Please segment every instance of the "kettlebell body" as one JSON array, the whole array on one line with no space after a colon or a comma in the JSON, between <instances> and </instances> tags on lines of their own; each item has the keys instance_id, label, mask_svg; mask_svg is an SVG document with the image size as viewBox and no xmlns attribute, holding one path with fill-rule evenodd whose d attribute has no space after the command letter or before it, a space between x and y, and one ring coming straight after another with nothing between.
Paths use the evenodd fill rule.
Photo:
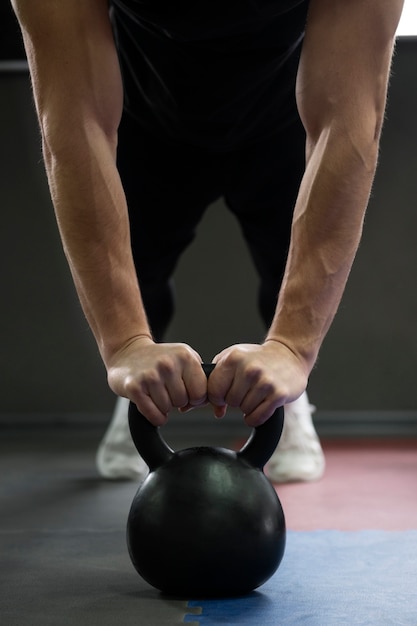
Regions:
<instances>
[{"instance_id":1,"label":"kettlebell body","mask_svg":"<svg viewBox=\"0 0 417 626\"><path fill-rule=\"evenodd\" d=\"M285 547L285 521L281 505L275 491L263 472L238 457L237 453L221 448L200 447L187 449L175 453L166 464L151 472L138 491L133 501L128 519L127 533L129 554L138 573L149 583L160 590L173 595L200 596L228 596L244 594L263 584L277 569L283 556Z\"/></svg>"},{"instance_id":2,"label":"kettlebell body","mask_svg":"<svg viewBox=\"0 0 417 626\"><path fill-rule=\"evenodd\" d=\"M262 426L254 430L247 444L238 452L218 447L195 447L173 452L161 437L159 428L153 427L132 402L129 411L129 422L134 442L150 468L150 473L139 488L132 502L127 523L127 542L129 554L135 569L148 583L167 594L191 598L235 596L248 593L268 580L278 568L285 550L286 533L284 512L274 488L262 471L263 465L276 447L282 430L283 412L282 407Z\"/></svg>"}]
</instances>

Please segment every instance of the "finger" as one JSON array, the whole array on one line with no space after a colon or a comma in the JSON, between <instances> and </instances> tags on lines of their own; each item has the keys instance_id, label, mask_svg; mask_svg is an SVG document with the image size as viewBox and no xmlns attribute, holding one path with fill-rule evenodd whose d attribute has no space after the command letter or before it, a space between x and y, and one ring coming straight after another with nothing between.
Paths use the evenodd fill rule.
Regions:
<instances>
[{"instance_id":1,"label":"finger","mask_svg":"<svg viewBox=\"0 0 417 626\"><path fill-rule=\"evenodd\" d=\"M193 405L189 403L187 405L178 408L178 411L182 413L185 413L190 411L196 409L203 407L209 404L207 401L206 401L199 405Z\"/></svg>"},{"instance_id":2,"label":"finger","mask_svg":"<svg viewBox=\"0 0 417 626\"><path fill-rule=\"evenodd\" d=\"M255 427L262 425L264 423L271 417L275 410L279 405L277 402L273 403L269 400L266 399L258 405L254 410L249 413L245 414L244 419L245 422L248 426Z\"/></svg>"},{"instance_id":3,"label":"finger","mask_svg":"<svg viewBox=\"0 0 417 626\"><path fill-rule=\"evenodd\" d=\"M170 380L165 381L166 388L170 401L172 407L176 407L178 408L186 406L189 402L188 393L184 381L180 378L173 378Z\"/></svg>"},{"instance_id":4,"label":"finger","mask_svg":"<svg viewBox=\"0 0 417 626\"><path fill-rule=\"evenodd\" d=\"M149 397L157 409L161 414L166 415L172 410L173 406L171 399L165 384L158 381L159 382L148 382L144 389L144 394Z\"/></svg>"},{"instance_id":5,"label":"finger","mask_svg":"<svg viewBox=\"0 0 417 626\"><path fill-rule=\"evenodd\" d=\"M138 382L132 375L125 378L123 392L119 394L125 396L136 405L138 409L150 422L156 426L162 425L167 421L170 404L169 397L162 401L159 399L156 403L153 394L152 389L158 387L156 378L152 380ZM160 396L160 391L156 396Z\"/></svg>"},{"instance_id":6,"label":"finger","mask_svg":"<svg viewBox=\"0 0 417 626\"><path fill-rule=\"evenodd\" d=\"M225 415L227 411L227 404L220 406L213 405L213 411L216 418L217 419L222 419Z\"/></svg>"},{"instance_id":7,"label":"finger","mask_svg":"<svg viewBox=\"0 0 417 626\"><path fill-rule=\"evenodd\" d=\"M230 387L225 396L225 400L228 405L234 407L241 407L242 403L250 390L249 382L248 384L244 379L236 377L233 381Z\"/></svg>"},{"instance_id":8,"label":"finger","mask_svg":"<svg viewBox=\"0 0 417 626\"><path fill-rule=\"evenodd\" d=\"M277 395L276 386L273 382L266 377L262 381L254 382L239 405L242 411L246 414L252 413L261 403L266 401L272 403L278 399Z\"/></svg>"},{"instance_id":9,"label":"finger","mask_svg":"<svg viewBox=\"0 0 417 626\"><path fill-rule=\"evenodd\" d=\"M220 361L216 366L216 367L210 375L207 385L207 394L209 402L216 407L223 407L227 405L226 397L234 382L234 368L229 367Z\"/></svg>"},{"instance_id":10,"label":"finger","mask_svg":"<svg viewBox=\"0 0 417 626\"><path fill-rule=\"evenodd\" d=\"M140 413L146 417L146 419L156 427L164 425L168 419L168 413L164 413L158 408L150 397L142 394L139 401L132 400L136 405Z\"/></svg>"},{"instance_id":11,"label":"finger","mask_svg":"<svg viewBox=\"0 0 417 626\"><path fill-rule=\"evenodd\" d=\"M187 363L184 367L182 375L183 381L187 394L187 402L190 407L195 407L202 406L207 403L207 378L201 366L201 360L197 360Z\"/></svg>"},{"instance_id":12,"label":"finger","mask_svg":"<svg viewBox=\"0 0 417 626\"><path fill-rule=\"evenodd\" d=\"M241 402L239 406L240 409L244 415L249 415L255 411L259 406L267 400L267 396L262 389L256 388L251 388Z\"/></svg>"}]
</instances>

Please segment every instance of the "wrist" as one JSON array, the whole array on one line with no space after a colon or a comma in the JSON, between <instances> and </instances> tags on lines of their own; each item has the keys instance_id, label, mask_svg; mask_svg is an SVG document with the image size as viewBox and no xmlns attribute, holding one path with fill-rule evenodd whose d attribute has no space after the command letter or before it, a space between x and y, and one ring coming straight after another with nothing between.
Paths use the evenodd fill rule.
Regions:
<instances>
[{"instance_id":1,"label":"wrist","mask_svg":"<svg viewBox=\"0 0 417 626\"><path fill-rule=\"evenodd\" d=\"M117 342L106 343L100 350L101 355L106 368L109 369L122 353L129 351L129 350L133 344L140 343L146 344L155 343L150 331L141 331L123 340Z\"/></svg>"},{"instance_id":2,"label":"wrist","mask_svg":"<svg viewBox=\"0 0 417 626\"><path fill-rule=\"evenodd\" d=\"M296 344L288 338L275 334L268 334L263 343L273 343L278 344L294 357L307 377L308 377L314 365L317 355Z\"/></svg>"}]
</instances>

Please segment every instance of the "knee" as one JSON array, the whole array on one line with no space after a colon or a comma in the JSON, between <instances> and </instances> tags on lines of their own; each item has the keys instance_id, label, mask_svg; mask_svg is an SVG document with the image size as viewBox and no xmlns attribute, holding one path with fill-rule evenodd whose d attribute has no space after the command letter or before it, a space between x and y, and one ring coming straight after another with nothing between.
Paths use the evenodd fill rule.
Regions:
<instances>
[{"instance_id":1,"label":"knee","mask_svg":"<svg viewBox=\"0 0 417 626\"><path fill-rule=\"evenodd\" d=\"M160 284L149 284L145 283L140 285L143 302L150 326L155 340L162 341L168 327L174 315L175 309L175 296L172 281L168 281Z\"/></svg>"},{"instance_id":2,"label":"knee","mask_svg":"<svg viewBox=\"0 0 417 626\"><path fill-rule=\"evenodd\" d=\"M263 282L260 285L258 293L258 307L261 318L263 321L266 328L269 328L272 322L275 312L280 284L281 283Z\"/></svg>"}]
</instances>

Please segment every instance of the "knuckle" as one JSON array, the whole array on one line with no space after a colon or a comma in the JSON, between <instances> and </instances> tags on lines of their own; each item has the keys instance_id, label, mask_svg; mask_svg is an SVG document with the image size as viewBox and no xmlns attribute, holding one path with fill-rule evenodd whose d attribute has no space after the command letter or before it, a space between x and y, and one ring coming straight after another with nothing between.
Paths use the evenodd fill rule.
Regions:
<instances>
[{"instance_id":1,"label":"knuckle","mask_svg":"<svg viewBox=\"0 0 417 626\"><path fill-rule=\"evenodd\" d=\"M124 382L124 388L127 396L130 397L135 397L137 394L139 390L139 386L136 380L132 377L127 377Z\"/></svg>"},{"instance_id":2,"label":"knuckle","mask_svg":"<svg viewBox=\"0 0 417 626\"><path fill-rule=\"evenodd\" d=\"M224 364L229 367L234 367L240 362L241 356L239 348L234 347L236 348L233 348L224 356L223 361Z\"/></svg>"},{"instance_id":3,"label":"knuckle","mask_svg":"<svg viewBox=\"0 0 417 626\"><path fill-rule=\"evenodd\" d=\"M261 365L255 362L252 362L246 366L245 371L245 377L249 382L254 383L258 383L261 379L263 372Z\"/></svg>"},{"instance_id":4,"label":"knuckle","mask_svg":"<svg viewBox=\"0 0 417 626\"><path fill-rule=\"evenodd\" d=\"M264 379L266 380L264 373L264 369L261 364L257 361L250 361L246 366L244 371L244 375L247 381L253 384L259 385Z\"/></svg>"},{"instance_id":5,"label":"knuckle","mask_svg":"<svg viewBox=\"0 0 417 626\"><path fill-rule=\"evenodd\" d=\"M172 376L175 370L175 365L172 359L168 356L164 356L162 357L161 357L157 365L157 370L159 374L160 375L170 377L168 376Z\"/></svg>"},{"instance_id":6,"label":"knuckle","mask_svg":"<svg viewBox=\"0 0 417 626\"><path fill-rule=\"evenodd\" d=\"M277 391L275 381L270 378L265 378L259 383L259 387L262 393L266 396L275 395Z\"/></svg>"},{"instance_id":7,"label":"knuckle","mask_svg":"<svg viewBox=\"0 0 417 626\"><path fill-rule=\"evenodd\" d=\"M187 365L192 362L196 360L196 354L194 350L188 345L184 343L176 343L175 346L175 350L176 356L183 365Z\"/></svg>"},{"instance_id":8,"label":"knuckle","mask_svg":"<svg viewBox=\"0 0 417 626\"><path fill-rule=\"evenodd\" d=\"M139 384L142 389L146 387L153 386L159 383L160 379L160 375L157 369L151 369L144 371L140 379Z\"/></svg>"},{"instance_id":9,"label":"knuckle","mask_svg":"<svg viewBox=\"0 0 417 626\"><path fill-rule=\"evenodd\" d=\"M187 361L194 361L196 358L196 354L195 352L189 345L185 344L180 344L182 349L182 357Z\"/></svg>"},{"instance_id":10,"label":"knuckle","mask_svg":"<svg viewBox=\"0 0 417 626\"><path fill-rule=\"evenodd\" d=\"M280 388L275 389L274 393L273 394L273 399L276 405L278 406L284 403L289 396L290 394L290 388L286 385L282 385L278 387Z\"/></svg>"}]
</instances>

